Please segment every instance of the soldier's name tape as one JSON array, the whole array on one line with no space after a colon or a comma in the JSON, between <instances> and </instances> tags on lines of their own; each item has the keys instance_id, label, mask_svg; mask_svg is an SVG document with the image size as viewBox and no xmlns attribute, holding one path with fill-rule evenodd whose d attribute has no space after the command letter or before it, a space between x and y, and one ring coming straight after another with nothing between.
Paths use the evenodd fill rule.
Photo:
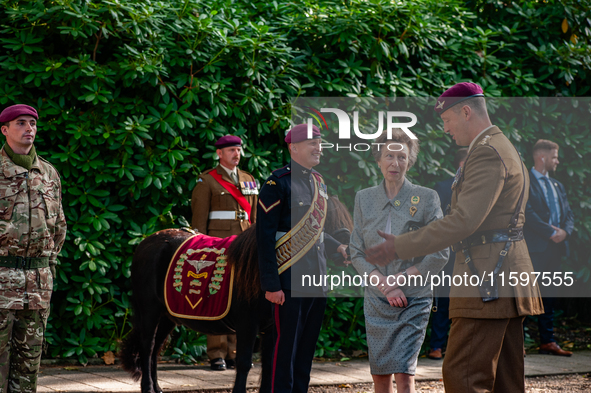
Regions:
<instances>
[{"instance_id":1,"label":"soldier's name tape","mask_svg":"<svg viewBox=\"0 0 591 393\"><path fill-rule=\"evenodd\" d=\"M507 275L503 271L494 278L494 272L484 272L481 276L465 273L461 275L451 275L441 272L437 275L431 275L429 271L425 276L420 275L408 276L402 274L386 276L386 282L388 286L413 287L421 287L430 285L431 290L438 286L473 287L482 286L485 281L495 282L502 287L507 286L515 287L520 286L527 287L535 285L547 287L571 287L574 283L574 272L512 272ZM351 275L341 272L341 274L311 275L301 275L301 287L328 287L332 290L342 287L366 287L371 286L375 287L384 286L376 276L369 276L366 272L362 275Z\"/></svg>"},{"instance_id":2,"label":"soldier's name tape","mask_svg":"<svg viewBox=\"0 0 591 393\"><path fill-rule=\"evenodd\" d=\"M277 233L276 231L276 236L275 240L277 241L282 237L288 233L286 232L278 231ZM324 241L324 230L323 233L322 231L318 240L319 243L323 243Z\"/></svg>"},{"instance_id":3,"label":"soldier's name tape","mask_svg":"<svg viewBox=\"0 0 591 393\"><path fill-rule=\"evenodd\" d=\"M237 212L235 211L213 211L209 213L209 219L235 220L248 220L248 213L244 211Z\"/></svg>"}]
</instances>

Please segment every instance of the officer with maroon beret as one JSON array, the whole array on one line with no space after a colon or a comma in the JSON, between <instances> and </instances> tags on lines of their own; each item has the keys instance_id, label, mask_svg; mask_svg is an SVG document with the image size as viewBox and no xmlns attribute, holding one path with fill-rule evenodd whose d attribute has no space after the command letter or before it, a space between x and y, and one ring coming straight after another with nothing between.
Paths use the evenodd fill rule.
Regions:
<instances>
[{"instance_id":1,"label":"officer with maroon beret","mask_svg":"<svg viewBox=\"0 0 591 393\"><path fill-rule=\"evenodd\" d=\"M459 146L469 146L464 166L458 170L452 188L451 208L448 215L416 231L397 236L380 233L387 241L367 250L367 261L376 264L386 263L395 258L406 259L426 255L451 246L456 255L453 273L455 277L485 277L480 281L483 285L453 284L450 293L449 316L452 320L446 356L443 365L443 378L446 392L525 392L522 321L526 315L536 315L543 312L538 286L529 281L527 285L500 285L498 276L531 274L533 270L523 234L529 179L519 153L498 127L492 124L488 114L482 88L474 83L463 82L452 86L438 98L434 108L443 121L444 131L450 134Z\"/></svg>"},{"instance_id":2,"label":"officer with maroon beret","mask_svg":"<svg viewBox=\"0 0 591 393\"><path fill-rule=\"evenodd\" d=\"M214 144L220 162L217 167L206 171L201 174L192 194L192 227L199 232L209 236L222 238L240 234L254 224L256 219L256 208L258 193L258 186L253 176L249 173L238 168L242 149L242 139L236 136L228 135L222 137ZM207 352L212 370L221 371L235 367L236 347L236 335L207 335Z\"/></svg>"},{"instance_id":3,"label":"officer with maroon beret","mask_svg":"<svg viewBox=\"0 0 591 393\"><path fill-rule=\"evenodd\" d=\"M47 321L58 255L65 240L66 232L66 223L62 207L60 175L52 165L37 155L34 144L37 131L38 112L28 105L18 104L4 109L0 115L1 132L6 138L6 142L0 151L0 392L35 392L41 356L41 350Z\"/></svg>"},{"instance_id":4,"label":"officer with maroon beret","mask_svg":"<svg viewBox=\"0 0 591 393\"><path fill-rule=\"evenodd\" d=\"M320 163L321 149L321 131L314 125L310 131L307 125L301 124L292 128L285 137L292 159L288 165L273 172L262 186L257 211L257 239L261 285L267 300L273 303L274 310L276 347L274 351L272 393L305 393L308 388L313 357L326 306L326 287L309 288L302 285L301 275L306 274L317 277L326 274L326 261L325 252L339 252L346 258L346 246L341 244L323 231L323 220L312 228L305 224L308 218L320 216L314 206L325 206L328 195L321 175L312 168ZM309 240L295 242L296 238Z\"/></svg>"}]
</instances>

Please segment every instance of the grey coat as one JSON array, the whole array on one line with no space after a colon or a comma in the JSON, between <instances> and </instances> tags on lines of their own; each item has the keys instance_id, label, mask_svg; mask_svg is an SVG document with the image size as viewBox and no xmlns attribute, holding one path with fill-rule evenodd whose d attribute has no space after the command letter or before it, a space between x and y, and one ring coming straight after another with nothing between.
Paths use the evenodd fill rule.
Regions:
<instances>
[{"instance_id":1,"label":"grey coat","mask_svg":"<svg viewBox=\"0 0 591 393\"><path fill-rule=\"evenodd\" d=\"M392 200L388 200L383 180L378 186L365 189L358 192L355 199L354 222L354 228L350 243L352 261L353 265L360 274L369 273L376 269L386 276L400 272L409 267L414 265L424 277L437 274L443 267L447 261L450 252L447 248L441 251L422 257L409 260L395 260L384 267L379 267L371 264L365 260L365 250L384 241L376 232L380 230L385 231L390 216L391 228L390 233L396 235L402 234L425 226L431 222L443 217L438 196L434 190L412 184L409 180L405 179L403 186L396 197ZM414 290L406 296L418 295ZM410 214L412 208L416 208L414 215ZM372 289L378 294L378 290Z\"/></svg>"},{"instance_id":2,"label":"grey coat","mask_svg":"<svg viewBox=\"0 0 591 393\"><path fill-rule=\"evenodd\" d=\"M383 180L378 186L359 191L356 195L354 217L354 227L350 244L353 265L361 275L368 274L377 269L385 276L392 275L414 265L424 277L436 274L440 271L448 260L449 250L447 249L422 257L409 260L395 260L384 267L378 267L365 261L365 250L383 241L376 231L381 230L396 235L415 230L443 217L437 193L430 189L414 185L406 179L396 198L388 200ZM425 336L432 301L430 283L424 279L422 287L406 287L402 288L409 302L406 308L392 307L378 289L370 285L365 288L364 310L366 321L367 338L371 373L379 375L399 373L415 374L418 355Z\"/></svg>"}]
</instances>

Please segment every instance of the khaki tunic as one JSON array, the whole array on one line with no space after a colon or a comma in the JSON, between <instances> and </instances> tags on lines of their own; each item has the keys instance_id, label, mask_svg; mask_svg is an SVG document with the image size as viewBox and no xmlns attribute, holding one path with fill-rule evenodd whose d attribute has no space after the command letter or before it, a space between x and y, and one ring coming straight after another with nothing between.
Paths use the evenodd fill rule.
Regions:
<instances>
[{"instance_id":1,"label":"khaki tunic","mask_svg":"<svg viewBox=\"0 0 591 393\"><path fill-rule=\"evenodd\" d=\"M231 183L234 183L225 170L219 164L216 168L206 171L199 176L199 180L192 193L192 227L201 233L211 236L223 238L239 234L250 227L249 221L237 219L232 220L218 219L209 220L209 213L213 211L229 211L242 212L244 211L233 196L208 173L215 170L223 179ZM251 211L247 212L250 218L252 224L254 224L256 217L256 205L258 201L258 195L244 195L251 206ZM238 169L237 171L239 182L255 182L254 177L249 173Z\"/></svg>"},{"instance_id":2,"label":"khaki tunic","mask_svg":"<svg viewBox=\"0 0 591 393\"><path fill-rule=\"evenodd\" d=\"M231 211L240 212L244 211L237 201L209 172L216 171L221 175L223 180L233 183L226 170L219 165L215 168L204 172L199 176L199 180L192 193L192 227L199 232L209 236L222 238L240 234L250 227L249 221L237 219L233 220L217 219L209 219L209 213L213 211ZM207 354L210 360L219 358L234 359L236 355L236 335L225 335L219 336L207 335ZM256 207L258 200L258 195L244 195L251 206L251 211L247 212L253 225L256 219ZM238 178L239 182L255 182L254 177L247 172L237 169Z\"/></svg>"},{"instance_id":3,"label":"khaki tunic","mask_svg":"<svg viewBox=\"0 0 591 393\"><path fill-rule=\"evenodd\" d=\"M66 232L66 222L62 207L61 188L60 178L56 169L46 161L36 156L29 171L13 163L4 150L0 149L0 256L49 257L49 265L57 265L57 257L65 240ZM53 278L49 267L25 270L8 267L0 267L0 308L9 309L23 309L27 299L29 309L44 309L49 307L53 283Z\"/></svg>"},{"instance_id":4,"label":"khaki tunic","mask_svg":"<svg viewBox=\"0 0 591 393\"><path fill-rule=\"evenodd\" d=\"M478 231L501 229L507 228L514 213L525 181L525 195L520 212L517 226L522 227L525 220L524 213L529 192L529 177L517 152L511 143L496 126L491 128L478 137L469 153L469 157L464 166L464 177L454 186L450 214L432 223L416 232L401 235L396 238L395 245L398 256L403 259L430 254L456 243ZM499 286L500 299L486 303L482 301L477 287L459 287L451 286L449 314L450 318L472 318L495 319L513 318L526 315L537 315L543 312L539 288L532 285L512 287L508 285L509 272L532 272L533 269L526 244L524 240L512 244L504 261L502 270L505 274L505 287ZM499 254L506 243L492 243L471 248L472 259L479 272L491 272L498 261ZM457 252L453 275L472 275L462 252Z\"/></svg>"}]
</instances>

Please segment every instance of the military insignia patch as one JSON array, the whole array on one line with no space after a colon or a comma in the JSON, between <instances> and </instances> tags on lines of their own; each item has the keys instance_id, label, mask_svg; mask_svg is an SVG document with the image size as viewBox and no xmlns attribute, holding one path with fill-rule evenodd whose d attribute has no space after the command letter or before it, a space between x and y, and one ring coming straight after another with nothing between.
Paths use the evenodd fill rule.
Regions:
<instances>
[{"instance_id":1,"label":"military insignia patch","mask_svg":"<svg viewBox=\"0 0 591 393\"><path fill-rule=\"evenodd\" d=\"M414 205L418 204L420 201L420 197L418 196L413 196L411 199L411 203ZM415 210L416 212L416 209Z\"/></svg>"},{"instance_id":2,"label":"military insignia patch","mask_svg":"<svg viewBox=\"0 0 591 393\"><path fill-rule=\"evenodd\" d=\"M270 180L266 182L266 184L271 185L276 185L276 182L272 181L274 180Z\"/></svg>"},{"instance_id":3,"label":"military insignia patch","mask_svg":"<svg viewBox=\"0 0 591 393\"><path fill-rule=\"evenodd\" d=\"M489 143L489 139L492 137L490 135L486 135L483 139L479 144L480 145L485 145Z\"/></svg>"},{"instance_id":4,"label":"military insignia patch","mask_svg":"<svg viewBox=\"0 0 591 393\"><path fill-rule=\"evenodd\" d=\"M410 210L410 213L413 218L414 216L418 210L415 206L411 206L409 210Z\"/></svg>"},{"instance_id":5,"label":"military insignia patch","mask_svg":"<svg viewBox=\"0 0 591 393\"><path fill-rule=\"evenodd\" d=\"M323 198L328 199L328 192L326 184L322 183L319 185L321 186L318 190L319 193Z\"/></svg>"},{"instance_id":6,"label":"military insignia patch","mask_svg":"<svg viewBox=\"0 0 591 393\"><path fill-rule=\"evenodd\" d=\"M400 206L401 204L402 203L398 200L397 199L394 203L395 206Z\"/></svg>"},{"instance_id":7,"label":"military insignia patch","mask_svg":"<svg viewBox=\"0 0 591 393\"><path fill-rule=\"evenodd\" d=\"M445 102L446 101L438 101L438 103L436 109L443 109Z\"/></svg>"},{"instance_id":8,"label":"military insignia patch","mask_svg":"<svg viewBox=\"0 0 591 393\"><path fill-rule=\"evenodd\" d=\"M457 171L455 176L454 179L452 186L451 187L453 191L456 187L458 182L461 177L463 171L463 167L459 167Z\"/></svg>"},{"instance_id":9,"label":"military insignia patch","mask_svg":"<svg viewBox=\"0 0 591 393\"><path fill-rule=\"evenodd\" d=\"M280 204L281 200L278 200L272 204L268 207L264 205L262 201L259 198L259 204L265 213L267 213Z\"/></svg>"}]
</instances>

